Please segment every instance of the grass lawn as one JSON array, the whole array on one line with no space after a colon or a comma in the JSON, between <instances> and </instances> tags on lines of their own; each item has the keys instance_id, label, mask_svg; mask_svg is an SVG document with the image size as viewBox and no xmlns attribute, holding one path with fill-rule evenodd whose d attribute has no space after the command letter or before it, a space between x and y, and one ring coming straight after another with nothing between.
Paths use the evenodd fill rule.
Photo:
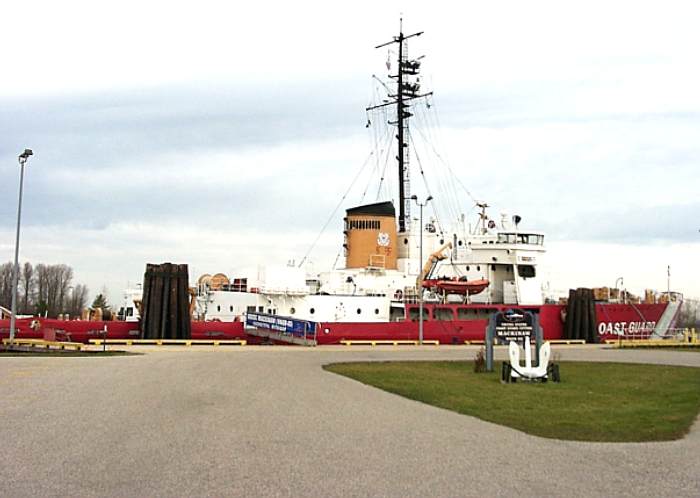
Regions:
<instances>
[{"instance_id":1,"label":"grass lawn","mask_svg":"<svg viewBox=\"0 0 700 498\"><path fill-rule=\"evenodd\" d=\"M497 371L493 373L473 373L473 362L432 361L428 362L376 362L327 364L324 369L405 397L520 430L538 436L568 440L622 442L671 440L682 438L688 431L700 410L700 368L653 365L602 363L560 362L562 382L538 384L500 384L500 361L495 366Z\"/></svg>"}]
</instances>

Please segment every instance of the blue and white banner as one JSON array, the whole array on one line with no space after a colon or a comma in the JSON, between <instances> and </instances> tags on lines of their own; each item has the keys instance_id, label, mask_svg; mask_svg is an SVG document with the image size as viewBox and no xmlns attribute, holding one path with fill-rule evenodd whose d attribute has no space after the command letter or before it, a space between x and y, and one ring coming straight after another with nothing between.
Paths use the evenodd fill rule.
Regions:
<instances>
[{"instance_id":1,"label":"blue and white banner","mask_svg":"<svg viewBox=\"0 0 700 498\"><path fill-rule=\"evenodd\" d=\"M284 334L292 335L298 337L313 336L318 324L315 322L295 319L273 315L257 313L248 313L246 317L246 325L260 329L272 330Z\"/></svg>"}]
</instances>

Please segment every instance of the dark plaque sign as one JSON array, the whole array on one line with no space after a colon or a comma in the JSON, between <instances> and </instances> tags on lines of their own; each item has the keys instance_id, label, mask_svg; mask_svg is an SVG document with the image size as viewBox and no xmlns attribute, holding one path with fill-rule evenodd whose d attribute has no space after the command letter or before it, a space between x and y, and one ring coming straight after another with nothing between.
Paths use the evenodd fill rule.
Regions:
<instances>
[{"instance_id":1,"label":"dark plaque sign","mask_svg":"<svg viewBox=\"0 0 700 498\"><path fill-rule=\"evenodd\" d=\"M489 323L486 329L485 338L487 371L493 371L493 349L494 341L502 344L514 341L523 344L526 336L535 341L535 350L537 357L537 364L539 361L539 349L543 339L543 333L539 323L539 319L537 315L529 311L514 308L494 313L490 316Z\"/></svg>"},{"instance_id":2,"label":"dark plaque sign","mask_svg":"<svg viewBox=\"0 0 700 498\"><path fill-rule=\"evenodd\" d=\"M505 311L496 313L495 320L495 334L497 338L507 340L519 340L533 335L533 328L534 322L532 313L530 312L517 309L510 309Z\"/></svg>"}]
</instances>

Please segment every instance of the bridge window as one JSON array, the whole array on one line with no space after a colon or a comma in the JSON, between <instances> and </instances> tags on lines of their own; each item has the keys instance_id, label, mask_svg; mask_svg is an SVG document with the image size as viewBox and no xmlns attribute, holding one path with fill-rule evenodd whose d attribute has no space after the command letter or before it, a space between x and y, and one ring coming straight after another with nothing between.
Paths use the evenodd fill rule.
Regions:
<instances>
[{"instance_id":1,"label":"bridge window","mask_svg":"<svg viewBox=\"0 0 700 498\"><path fill-rule=\"evenodd\" d=\"M435 308L433 312L433 316L435 320L452 321L455 317L453 308L443 308Z\"/></svg>"},{"instance_id":2,"label":"bridge window","mask_svg":"<svg viewBox=\"0 0 700 498\"><path fill-rule=\"evenodd\" d=\"M419 307L413 307L415 308L411 308L409 312L409 316L411 321L419 321L420 319L419 313L420 313ZM423 312L423 321L428 321L430 313L430 310L424 307Z\"/></svg>"},{"instance_id":3,"label":"bridge window","mask_svg":"<svg viewBox=\"0 0 700 498\"><path fill-rule=\"evenodd\" d=\"M534 266L530 265L519 265L518 268L518 273L520 277L525 278L532 278L536 276L536 271Z\"/></svg>"},{"instance_id":4,"label":"bridge window","mask_svg":"<svg viewBox=\"0 0 700 498\"><path fill-rule=\"evenodd\" d=\"M500 243L515 244L517 241L516 234L512 233L499 233L498 236L498 240Z\"/></svg>"},{"instance_id":5,"label":"bridge window","mask_svg":"<svg viewBox=\"0 0 700 498\"><path fill-rule=\"evenodd\" d=\"M464 308L458 308L457 311L457 320L472 320L476 318L477 318L477 313L476 309Z\"/></svg>"}]
</instances>

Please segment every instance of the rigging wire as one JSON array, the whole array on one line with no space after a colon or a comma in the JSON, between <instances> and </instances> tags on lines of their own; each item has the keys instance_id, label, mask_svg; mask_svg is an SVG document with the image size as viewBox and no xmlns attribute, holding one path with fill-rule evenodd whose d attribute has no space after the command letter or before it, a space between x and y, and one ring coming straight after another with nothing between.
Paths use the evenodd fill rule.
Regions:
<instances>
[{"instance_id":1,"label":"rigging wire","mask_svg":"<svg viewBox=\"0 0 700 498\"><path fill-rule=\"evenodd\" d=\"M452 220L456 220L459 216L459 201L455 191L454 185L442 174L437 170L434 178L438 185L439 191L445 194L440 196L444 201L438 201L435 205L440 211L445 212L448 216L441 216L444 222L445 218ZM420 124L426 123L425 127L429 133L430 129L427 125L428 121L425 116L422 107L417 107L416 118ZM429 142L422 130L422 125L415 128L423 139L423 143ZM418 141L416 136L412 136L414 148L418 154ZM421 169L421 174L425 175Z\"/></svg>"},{"instance_id":2,"label":"rigging wire","mask_svg":"<svg viewBox=\"0 0 700 498\"><path fill-rule=\"evenodd\" d=\"M424 135L420 129L418 131L431 148L432 148L433 152L439 160L447 169L451 177L457 185L459 185L473 202L475 204L478 202L472 193L466 187L461 180L455 173L449 164L439 153L436 149L434 144ZM458 197L455 189L455 197Z\"/></svg>"},{"instance_id":3,"label":"rigging wire","mask_svg":"<svg viewBox=\"0 0 700 498\"><path fill-rule=\"evenodd\" d=\"M457 181L458 183L467 194L471 198L474 203L478 202L475 196L464 185L459 178L454 172L447 161L436 151L434 146L431 142L431 145L436 155L440 160L448 169ZM439 130L441 126L437 109L437 105L433 102L431 106L434 109L434 114L437 124Z\"/></svg>"},{"instance_id":4,"label":"rigging wire","mask_svg":"<svg viewBox=\"0 0 700 498\"><path fill-rule=\"evenodd\" d=\"M340 207L349 193L353 187L355 183L369 162L374 153L372 150L364 162L362 166L339 202L334 209L326 222L323 226L321 230L316 238L302 259L298 266L300 269L303 264L332 220L339 207Z\"/></svg>"},{"instance_id":5,"label":"rigging wire","mask_svg":"<svg viewBox=\"0 0 700 498\"><path fill-rule=\"evenodd\" d=\"M377 202L380 198L383 184L385 179L387 167L389 162L389 157L391 153L391 147L388 145L386 148L384 158L384 163L379 184L377 191L377 197L376 195ZM389 143L392 138L390 133L389 136Z\"/></svg>"},{"instance_id":6,"label":"rigging wire","mask_svg":"<svg viewBox=\"0 0 700 498\"><path fill-rule=\"evenodd\" d=\"M410 129L408 133L408 138L409 142L413 145L414 150L414 154L419 167L419 171L421 175L427 194L432 197L432 193L419 156L417 147ZM444 233L443 227L440 222L440 217L437 210L433 203L432 207L440 233Z\"/></svg>"},{"instance_id":7,"label":"rigging wire","mask_svg":"<svg viewBox=\"0 0 700 498\"><path fill-rule=\"evenodd\" d=\"M391 134L386 132L382 142L384 146L382 149L375 147L375 151L379 152L374 156L377 157L384 152L385 148L389 147L391 139ZM362 203L374 179L374 174L372 174L368 180L367 184L362 194L360 199L360 203ZM379 168L377 167L375 173L380 174Z\"/></svg>"}]
</instances>

